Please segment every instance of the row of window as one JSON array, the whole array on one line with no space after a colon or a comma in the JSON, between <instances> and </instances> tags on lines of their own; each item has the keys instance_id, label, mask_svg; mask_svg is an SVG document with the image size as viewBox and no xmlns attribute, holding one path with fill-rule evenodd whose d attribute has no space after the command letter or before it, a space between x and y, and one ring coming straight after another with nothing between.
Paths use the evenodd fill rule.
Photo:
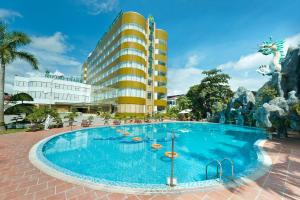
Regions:
<instances>
[{"instance_id":1,"label":"row of window","mask_svg":"<svg viewBox=\"0 0 300 200\"><path fill-rule=\"evenodd\" d=\"M92 60L93 59L94 60L102 54L111 43L122 31L127 30L136 30L145 34L145 31L143 27L137 24L130 23L126 24L123 24L111 37L106 43L106 44L101 46L101 49L100 46L96 47L97 48L93 51L97 53L97 55L93 56Z\"/></svg>"},{"instance_id":2,"label":"row of window","mask_svg":"<svg viewBox=\"0 0 300 200\"><path fill-rule=\"evenodd\" d=\"M166 98L166 94L161 93L157 93L157 99L165 99Z\"/></svg>"},{"instance_id":3,"label":"row of window","mask_svg":"<svg viewBox=\"0 0 300 200\"><path fill-rule=\"evenodd\" d=\"M159 49L155 49L155 54L162 55L166 56L168 54L166 52Z\"/></svg>"},{"instance_id":4,"label":"row of window","mask_svg":"<svg viewBox=\"0 0 300 200\"><path fill-rule=\"evenodd\" d=\"M48 82L34 81L28 81L30 82L22 81L16 81L15 85L22 87L37 87L48 88L52 88L50 87L57 89L69 90L78 91L87 92L88 89L84 87L81 87L70 85L61 84Z\"/></svg>"},{"instance_id":5,"label":"row of window","mask_svg":"<svg viewBox=\"0 0 300 200\"><path fill-rule=\"evenodd\" d=\"M166 63L159 60L156 60L156 63L159 65L166 66Z\"/></svg>"},{"instance_id":6,"label":"row of window","mask_svg":"<svg viewBox=\"0 0 300 200\"><path fill-rule=\"evenodd\" d=\"M89 100L88 96L83 95L79 95L63 93L49 93L51 92L46 93L43 91L32 91L28 92L30 96L31 96L35 99L39 99L54 100L58 100L73 101L88 102Z\"/></svg>"},{"instance_id":7,"label":"row of window","mask_svg":"<svg viewBox=\"0 0 300 200\"><path fill-rule=\"evenodd\" d=\"M145 105L138 105L130 104L132 105L128 104L120 104L122 105L118 105L118 112L125 113L145 113Z\"/></svg>"},{"instance_id":8,"label":"row of window","mask_svg":"<svg viewBox=\"0 0 300 200\"><path fill-rule=\"evenodd\" d=\"M98 81L108 76L118 70L122 68L132 68L139 69L144 71L145 69L144 65L141 64L136 62L121 62L121 63L114 66L107 71L101 74L96 78L90 77L88 80L90 81L92 78L92 84L93 84Z\"/></svg>"},{"instance_id":9,"label":"row of window","mask_svg":"<svg viewBox=\"0 0 300 200\"><path fill-rule=\"evenodd\" d=\"M155 75L158 76L166 76L166 73L161 71L155 71Z\"/></svg>"},{"instance_id":10,"label":"row of window","mask_svg":"<svg viewBox=\"0 0 300 200\"><path fill-rule=\"evenodd\" d=\"M155 39L155 43L158 44L168 45L166 44L168 43L164 40L160 39Z\"/></svg>"},{"instance_id":11,"label":"row of window","mask_svg":"<svg viewBox=\"0 0 300 200\"><path fill-rule=\"evenodd\" d=\"M93 77L90 78L94 79L94 78L97 74L98 73L104 69L104 67L108 66L110 64L115 60L121 56L126 55L134 55L139 56L145 59L146 59L146 57L144 53L144 52L141 51L136 49L131 48L129 49L122 49L122 50L118 52L104 63L97 68L92 74L93 74ZM90 72L89 74L91 74Z\"/></svg>"},{"instance_id":12,"label":"row of window","mask_svg":"<svg viewBox=\"0 0 300 200\"><path fill-rule=\"evenodd\" d=\"M144 40L140 39L139 37L133 36L127 36L123 37L118 41L108 50L104 53L103 54L99 54L91 63L90 61L89 68L93 68L92 69L104 60L108 56L117 48L123 43L128 42L134 42L142 45L145 46L145 44Z\"/></svg>"},{"instance_id":13,"label":"row of window","mask_svg":"<svg viewBox=\"0 0 300 200\"><path fill-rule=\"evenodd\" d=\"M125 88L123 89L113 90L100 93L95 95L94 97L95 101L107 99L120 97L124 96L133 97L138 97L145 98L145 91L140 89L130 88Z\"/></svg>"},{"instance_id":14,"label":"row of window","mask_svg":"<svg viewBox=\"0 0 300 200\"><path fill-rule=\"evenodd\" d=\"M117 48L123 43L128 42L134 42L142 45L145 46L145 42L141 39L137 37L133 36L125 36L127 37L123 37L110 48L105 54L101 54L101 57L100 55L95 59L91 62L89 62L88 67L88 72L89 72L93 71L97 66L98 68L99 63L100 63L108 57L111 53L112 52Z\"/></svg>"},{"instance_id":15,"label":"row of window","mask_svg":"<svg viewBox=\"0 0 300 200\"><path fill-rule=\"evenodd\" d=\"M119 75L121 76L117 76L107 81L106 81L99 86L99 89L101 89L114 84L121 81L133 81L140 82L145 84L146 83L146 79L144 77L132 75Z\"/></svg>"},{"instance_id":16,"label":"row of window","mask_svg":"<svg viewBox=\"0 0 300 200\"><path fill-rule=\"evenodd\" d=\"M163 87L167 85L165 82L157 82L157 86L159 87Z\"/></svg>"}]
</instances>

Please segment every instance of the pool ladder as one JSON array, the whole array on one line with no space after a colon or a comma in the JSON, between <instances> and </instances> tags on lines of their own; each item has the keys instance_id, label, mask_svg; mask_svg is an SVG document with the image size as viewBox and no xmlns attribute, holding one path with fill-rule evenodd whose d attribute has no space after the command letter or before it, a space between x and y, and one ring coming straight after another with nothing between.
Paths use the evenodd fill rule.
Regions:
<instances>
[{"instance_id":1,"label":"pool ladder","mask_svg":"<svg viewBox=\"0 0 300 200\"><path fill-rule=\"evenodd\" d=\"M219 175L219 179L222 180L223 171L222 166L222 164L226 161L230 163L231 167L231 175L233 179L234 175L234 164L232 160L228 158L224 158L224 159L220 161L215 159L216 160L213 160L206 165L206 181L208 178L208 166L214 163L218 164L217 165L216 176L217 178Z\"/></svg>"}]
</instances>

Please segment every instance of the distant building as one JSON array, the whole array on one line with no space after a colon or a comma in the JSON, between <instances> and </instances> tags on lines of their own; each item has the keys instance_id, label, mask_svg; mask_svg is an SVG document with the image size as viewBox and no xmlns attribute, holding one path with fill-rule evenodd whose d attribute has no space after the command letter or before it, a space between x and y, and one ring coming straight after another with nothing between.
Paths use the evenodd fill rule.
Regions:
<instances>
[{"instance_id":1,"label":"distant building","mask_svg":"<svg viewBox=\"0 0 300 200\"><path fill-rule=\"evenodd\" d=\"M89 55L82 67L82 77L85 83L93 85L93 101L102 105L103 109L126 115L142 115L159 111L164 111L167 105L167 97L166 99L167 90L166 86L167 82L167 32L157 28L153 16L146 18L137 12L121 12L104 35L97 44L95 48Z\"/></svg>"},{"instance_id":2,"label":"distant building","mask_svg":"<svg viewBox=\"0 0 300 200\"><path fill-rule=\"evenodd\" d=\"M184 96L186 95L182 94L180 95L175 95L167 96L167 103L169 107L175 106L176 105L176 101L179 97Z\"/></svg>"},{"instance_id":3,"label":"distant building","mask_svg":"<svg viewBox=\"0 0 300 200\"><path fill-rule=\"evenodd\" d=\"M33 97L34 101L29 103L37 104L41 106L44 105L55 105L53 106L59 110L57 111L63 112L70 111L71 107L86 108L91 100L91 85L86 84L82 83L80 78L74 77L65 77L62 73L57 72L53 73L37 74L24 77L26 76L14 76L14 94L25 92Z\"/></svg>"}]
</instances>

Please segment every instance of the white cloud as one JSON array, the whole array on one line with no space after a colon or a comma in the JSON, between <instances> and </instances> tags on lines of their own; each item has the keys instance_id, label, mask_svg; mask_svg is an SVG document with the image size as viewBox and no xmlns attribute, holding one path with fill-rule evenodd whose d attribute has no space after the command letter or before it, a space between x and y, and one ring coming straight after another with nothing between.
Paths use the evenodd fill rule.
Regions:
<instances>
[{"instance_id":1,"label":"white cloud","mask_svg":"<svg viewBox=\"0 0 300 200\"><path fill-rule=\"evenodd\" d=\"M190 52L184 56L184 60L180 59L179 58L178 63L175 64L183 66L182 68L169 68L168 73L168 95L185 94L189 89L192 86L200 83L202 76L202 70L196 67L200 64L200 62L204 57L202 53L198 51L192 51L194 52Z\"/></svg>"},{"instance_id":2,"label":"white cloud","mask_svg":"<svg viewBox=\"0 0 300 200\"><path fill-rule=\"evenodd\" d=\"M230 61L226 63L222 64L218 66L219 69L223 69L234 68L232 69L236 70L257 69L260 65L264 65L269 64L273 56L271 55L267 56L263 55L260 53L256 52L256 53L249 54L247 55L241 56L239 60L235 61ZM293 36L289 37L284 40L285 42L285 53L289 47L297 47L300 43L300 33Z\"/></svg>"},{"instance_id":3,"label":"white cloud","mask_svg":"<svg viewBox=\"0 0 300 200\"><path fill-rule=\"evenodd\" d=\"M254 71L261 65L269 64L273 55L265 56L255 51L254 53L243 55L237 60L230 61L220 65L216 67L223 70L226 74L227 72L231 77L229 83L234 92L238 87L242 86L254 91L260 88L264 83L268 81L270 77L261 75ZM169 68L168 77L168 95L181 94L186 93L192 85L199 84L203 76L202 74L202 70L197 68L202 58L203 58L200 53L193 53L186 56L186 64L183 64L184 68ZM300 43L300 33L285 39L285 51L289 47L297 47Z\"/></svg>"},{"instance_id":4,"label":"white cloud","mask_svg":"<svg viewBox=\"0 0 300 200\"><path fill-rule=\"evenodd\" d=\"M299 47L300 43L300 33L299 33L295 35L287 38L285 41L285 43L286 45L285 44L286 49L290 47L292 48Z\"/></svg>"},{"instance_id":5,"label":"white cloud","mask_svg":"<svg viewBox=\"0 0 300 200\"><path fill-rule=\"evenodd\" d=\"M12 19L16 17L22 17L22 15L18 12L12 10L0 8L0 19L3 19L1 20L12 18Z\"/></svg>"},{"instance_id":6,"label":"white cloud","mask_svg":"<svg viewBox=\"0 0 300 200\"><path fill-rule=\"evenodd\" d=\"M191 67L189 68L169 69L168 76L168 95L185 94L191 86L195 85L200 83L202 76L202 70L194 67Z\"/></svg>"},{"instance_id":7,"label":"white cloud","mask_svg":"<svg viewBox=\"0 0 300 200\"><path fill-rule=\"evenodd\" d=\"M246 55L241 56L238 60L232 61L219 65L217 68L224 70L224 72L229 74L231 76L230 85L233 90L236 90L240 86L246 87L251 90L256 90L260 88L267 80L268 82L269 77L260 75L254 71L261 65L266 65L270 63L273 55L265 56L257 52ZM285 43L285 49L284 47L285 53L289 47L293 48L299 46L300 42L300 33L284 39Z\"/></svg>"},{"instance_id":8,"label":"white cloud","mask_svg":"<svg viewBox=\"0 0 300 200\"><path fill-rule=\"evenodd\" d=\"M239 88L238 87L242 86L252 91L255 91L262 86L263 86L263 84L269 80L269 77L267 76L261 76L258 74L257 73L257 77L249 78L242 78L238 76L231 77L233 78L229 80L229 84L232 90L235 91Z\"/></svg>"},{"instance_id":9,"label":"white cloud","mask_svg":"<svg viewBox=\"0 0 300 200\"><path fill-rule=\"evenodd\" d=\"M81 0L81 3L85 5L88 9L90 14L94 15L98 15L98 14L107 12L112 11L118 8L119 2L118 0Z\"/></svg>"},{"instance_id":10,"label":"white cloud","mask_svg":"<svg viewBox=\"0 0 300 200\"><path fill-rule=\"evenodd\" d=\"M39 62L39 71L43 72L47 69L51 71L59 70L68 75L80 75L81 63L75 58L71 56L67 55L67 53L71 47L66 41L67 36L66 36L59 32L57 32L52 35L48 36L32 36L32 43L27 47L23 49L33 54L37 58ZM15 75L24 75L29 72L32 72L32 68L29 64L25 62L20 60L16 60L16 61L8 65L6 69L6 78L5 91L10 93L12 92L13 80Z\"/></svg>"},{"instance_id":11,"label":"white cloud","mask_svg":"<svg viewBox=\"0 0 300 200\"><path fill-rule=\"evenodd\" d=\"M40 50L52 52L57 53L64 53L67 49L67 47L65 43L66 36L64 35L60 32L56 32L53 36L42 36L38 37L38 36L31 36L32 42L30 45L32 48Z\"/></svg>"},{"instance_id":12,"label":"white cloud","mask_svg":"<svg viewBox=\"0 0 300 200\"><path fill-rule=\"evenodd\" d=\"M272 57L271 55L267 56L265 56L259 53L253 53L245 56L241 56L239 60L237 61L231 61L224 64L219 65L217 68L220 69L225 69L232 68L235 70L245 70L258 68L260 65L264 65L269 63L271 61Z\"/></svg>"},{"instance_id":13,"label":"white cloud","mask_svg":"<svg viewBox=\"0 0 300 200\"><path fill-rule=\"evenodd\" d=\"M197 66L199 63L201 58L199 54L193 53L195 54L190 55L187 60L187 63L185 65L186 68L189 68Z\"/></svg>"}]
</instances>

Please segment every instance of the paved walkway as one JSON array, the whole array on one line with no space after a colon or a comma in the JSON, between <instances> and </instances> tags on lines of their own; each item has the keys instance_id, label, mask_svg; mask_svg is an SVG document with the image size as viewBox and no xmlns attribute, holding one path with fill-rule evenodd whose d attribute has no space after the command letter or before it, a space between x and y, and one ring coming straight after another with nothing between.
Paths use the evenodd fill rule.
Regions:
<instances>
[{"instance_id":1,"label":"paved walkway","mask_svg":"<svg viewBox=\"0 0 300 200\"><path fill-rule=\"evenodd\" d=\"M237 188L225 189L213 191L199 191L191 193L168 195L148 195L140 196L115 193L109 193L101 191L96 191L82 186L71 184L47 175L40 171L31 164L28 158L28 153L30 149L35 143L44 138L51 135L68 130L66 127L59 129L53 129L49 131L31 132L18 133L5 135L0 135L0 200L16 199L25 200L29 199L44 200L68 200L87 200L91 199L106 200L201 200L218 200L233 199L240 200L249 199L268 200L287 199L300 200L300 139L288 139L283 141L275 140L265 143L264 148L268 153L272 160L273 164L271 170L267 174L256 181L247 184Z\"/></svg>"}]
</instances>

